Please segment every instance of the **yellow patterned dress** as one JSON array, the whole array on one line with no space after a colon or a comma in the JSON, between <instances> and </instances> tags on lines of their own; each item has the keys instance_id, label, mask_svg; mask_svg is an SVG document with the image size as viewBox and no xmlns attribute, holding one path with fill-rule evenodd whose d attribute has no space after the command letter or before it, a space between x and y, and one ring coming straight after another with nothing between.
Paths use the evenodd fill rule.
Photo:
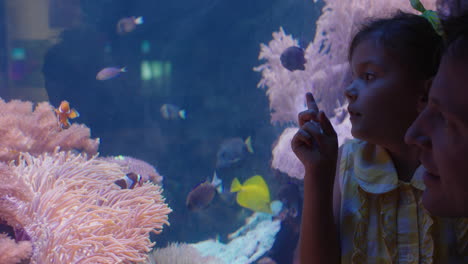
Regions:
<instances>
[{"instance_id":1,"label":"yellow patterned dress","mask_svg":"<svg viewBox=\"0 0 468 264\"><path fill-rule=\"evenodd\" d=\"M403 264L432 263L448 264L453 263L468 263L468 221L464 219L445 219L431 216L429 212L423 208L421 201L422 193L425 187L422 178L422 170L418 169L410 182L404 182L399 180L389 154L383 148L358 140L353 140L346 143L343 147L340 163L339 177L342 195L340 215L340 226L342 263L353 263L357 264L370 263L399 263Z\"/></svg>"}]
</instances>

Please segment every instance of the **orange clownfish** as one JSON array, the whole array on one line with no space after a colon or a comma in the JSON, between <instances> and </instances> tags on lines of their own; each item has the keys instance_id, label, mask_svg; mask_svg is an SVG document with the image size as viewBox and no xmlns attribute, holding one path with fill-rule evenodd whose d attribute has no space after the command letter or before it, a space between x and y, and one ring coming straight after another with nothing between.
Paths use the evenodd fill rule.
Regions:
<instances>
[{"instance_id":1,"label":"orange clownfish","mask_svg":"<svg viewBox=\"0 0 468 264\"><path fill-rule=\"evenodd\" d=\"M55 108L55 113L57 114L58 120L62 128L65 129L69 128L71 124L70 125L69 119L73 119L77 117L79 117L79 113L74 109L70 109L69 102L64 100L56 110Z\"/></svg>"}]
</instances>

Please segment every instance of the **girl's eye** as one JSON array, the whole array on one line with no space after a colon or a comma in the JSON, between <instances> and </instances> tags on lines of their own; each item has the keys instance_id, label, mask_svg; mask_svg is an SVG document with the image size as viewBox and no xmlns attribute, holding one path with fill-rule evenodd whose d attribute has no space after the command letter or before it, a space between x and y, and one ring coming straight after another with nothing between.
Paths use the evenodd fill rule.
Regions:
<instances>
[{"instance_id":1,"label":"girl's eye","mask_svg":"<svg viewBox=\"0 0 468 264\"><path fill-rule=\"evenodd\" d=\"M370 81L374 79L375 78L375 74L367 72L363 74L363 79L366 81Z\"/></svg>"}]
</instances>

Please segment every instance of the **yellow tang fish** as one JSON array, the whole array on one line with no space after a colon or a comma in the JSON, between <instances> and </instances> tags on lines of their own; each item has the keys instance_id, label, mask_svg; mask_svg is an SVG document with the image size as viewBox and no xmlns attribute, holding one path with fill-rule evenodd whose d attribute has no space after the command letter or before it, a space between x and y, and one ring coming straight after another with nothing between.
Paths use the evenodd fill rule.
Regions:
<instances>
[{"instance_id":1,"label":"yellow tang fish","mask_svg":"<svg viewBox=\"0 0 468 264\"><path fill-rule=\"evenodd\" d=\"M270 202L270 196L269 189L263 177L259 175L256 175L246 180L243 185L236 177L232 182L230 192L237 192L237 203L241 206L256 211L260 212L271 213Z\"/></svg>"}]
</instances>

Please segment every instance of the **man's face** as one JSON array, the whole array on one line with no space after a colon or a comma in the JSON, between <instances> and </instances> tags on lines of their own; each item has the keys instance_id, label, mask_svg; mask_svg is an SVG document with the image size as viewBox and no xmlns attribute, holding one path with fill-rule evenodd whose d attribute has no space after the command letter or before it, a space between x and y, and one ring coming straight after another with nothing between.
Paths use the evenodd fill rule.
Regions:
<instances>
[{"instance_id":1,"label":"man's face","mask_svg":"<svg viewBox=\"0 0 468 264\"><path fill-rule=\"evenodd\" d=\"M430 90L428 104L408 130L404 140L409 144L416 145L421 151L420 160L426 171L424 178L426 189L423 196L423 204L430 212L442 216L468 216L468 64L446 56L443 60Z\"/></svg>"}]
</instances>

